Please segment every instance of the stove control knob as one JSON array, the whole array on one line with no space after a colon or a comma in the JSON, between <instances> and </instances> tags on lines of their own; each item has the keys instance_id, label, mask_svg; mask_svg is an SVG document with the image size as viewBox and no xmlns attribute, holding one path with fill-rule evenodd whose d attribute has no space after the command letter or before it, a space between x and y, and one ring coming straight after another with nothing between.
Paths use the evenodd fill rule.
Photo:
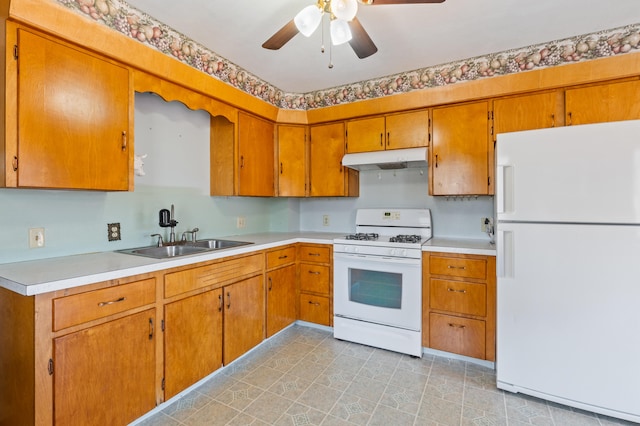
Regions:
<instances>
[{"instance_id":1,"label":"stove control knob","mask_svg":"<svg viewBox=\"0 0 640 426\"><path fill-rule=\"evenodd\" d=\"M401 255L405 257L406 257L407 253L407 250L406 249L402 249L401 251Z\"/></svg>"},{"instance_id":2,"label":"stove control knob","mask_svg":"<svg viewBox=\"0 0 640 426\"><path fill-rule=\"evenodd\" d=\"M396 256L396 250L394 249L390 249L390 255L392 256Z\"/></svg>"},{"instance_id":3,"label":"stove control knob","mask_svg":"<svg viewBox=\"0 0 640 426\"><path fill-rule=\"evenodd\" d=\"M354 254L355 253L359 252L359 247L354 247L353 250Z\"/></svg>"}]
</instances>

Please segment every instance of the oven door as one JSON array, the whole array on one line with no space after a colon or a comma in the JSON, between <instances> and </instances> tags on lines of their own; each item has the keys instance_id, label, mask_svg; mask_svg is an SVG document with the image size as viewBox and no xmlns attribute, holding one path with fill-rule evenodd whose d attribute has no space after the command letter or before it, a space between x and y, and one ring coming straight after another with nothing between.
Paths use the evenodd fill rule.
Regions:
<instances>
[{"instance_id":1,"label":"oven door","mask_svg":"<svg viewBox=\"0 0 640 426\"><path fill-rule=\"evenodd\" d=\"M400 258L340 253L334 253L334 316L343 317L418 331L421 331L421 259Z\"/></svg>"}]
</instances>

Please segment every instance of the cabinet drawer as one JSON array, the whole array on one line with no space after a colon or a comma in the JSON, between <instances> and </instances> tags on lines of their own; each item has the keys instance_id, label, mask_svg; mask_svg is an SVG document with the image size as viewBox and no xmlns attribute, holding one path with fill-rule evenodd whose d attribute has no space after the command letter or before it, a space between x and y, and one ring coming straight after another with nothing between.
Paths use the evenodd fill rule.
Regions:
<instances>
[{"instance_id":1,"label":"cabinet drawer","mask_svg":"<svg viewBox=\"0 0 640 426\"><path fill-rule=\"evenodd\" d=\"M166 274L164 278L164 285L165 297L168 298L189 291L208 286L229 284L262 272L264 263L264 258L262 253L258 253L250 256L220 262L209 265Z\"/></svg>"},{"instance_id":2,"label":"cabinet drawer","mask_svg":"<svg viewBox=\"0 0 640 426\"><path fill-rule=\"evenodd\" d=\"M457 317L453 316L434 313L430 313L429 320L429 328L430 338L429 347L435 349L481 359L485 359L485 321Z\"/></svg>"},{"instance_id":3,"label":"cabinet drawer","mask_svg":"<svg viewBox=\"0 0 640 426\"><path fill-rule=\"evenodd\" d=\"M330 302L328 297L317 296L302 293L300 296L300 319L309 322L329 326L330 324Z\"/></svg>"},{"instance_id":4,"label":"cabinet drawer","mask_svg":"<svg viewBox=\"0 0 640 426\"><path fill-rule=\"evenodd\" d=\"M300 245L298 251L298 260L305 262L326 263L330 263L330 256L332 248L329 246L303 245Z\"/></svg>"},{"instance_id":5,"label":"cabinet drawer","mask_svg":"<svg viewBox=\"0 0 640 426\"><path fill-rule=\"evenodd\" d=\"M155 277L145 280L60 298L53 300L53 331L57 331L68 327L115 314L155 302L156 289L155 284Z\"/></svg>"},{"instance_id":6,"label":"cabinet drawer","mask_svg":"<svg viewBox=\"0 0 640 426\"><path fill-rule=\"evenodd\" d=\"M448 311L454 313L482 316L486 316L486 286L483 284L470 283L466 282L430 279L430 309Z\"/></svg>"},{"instance_id":7,"label":"cabinet drawer","mask_svg":"<svg viewBox=\"0 0 640 426\"><path fill-rule=\"evenodd\" d=\"M330 279L328 266L322 265L309 264L301 263L299 267L300 275L299 273L300 287L301 291L306 292L320 293L322 294L329 295L329 287Z\"/></svg>"},{"instance_id":8,"label":"cabinet drawer","mask_svg":"<svg viewBox=\"0 0 640 426\"><path fill-rule=\"evenodd\" d=\"M445 275L455 277L482 279L486 279L487 275L486 274L487 269L486 260L463 258L444 257L436 256L430 256L430 268L429 272L433 275Z\"/></svg>"},{"instance_id":9,"label":"cabinet drawer","mask_svg":"<svg viewBox=\"0 0 640 426\"><path fill-rule=\"evenodd\" d=\"M294 246L287 247L277 250L268 252L266 255L267 259L267 269L271 269L279 266L295 262L296 258L296 251Z\"/></svg>"}]
</instances>

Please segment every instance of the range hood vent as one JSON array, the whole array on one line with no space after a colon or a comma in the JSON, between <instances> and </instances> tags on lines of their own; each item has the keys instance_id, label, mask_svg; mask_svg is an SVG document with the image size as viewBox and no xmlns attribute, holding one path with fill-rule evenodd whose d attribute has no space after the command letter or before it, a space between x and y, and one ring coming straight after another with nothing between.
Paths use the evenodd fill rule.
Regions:
<instances>
[{"instance_id":1,"label":"range hood vent","mask_svg":"<svg viewBox=\"0 0 640 426\"><path fill-rule=\"evenodd\" d=\"M427 167L427 147L421 147L419 148L412 148L380 151L346 154L342 160L342 165L357 170L395 170L397 169Z\"/></svg>"}]
</instances>

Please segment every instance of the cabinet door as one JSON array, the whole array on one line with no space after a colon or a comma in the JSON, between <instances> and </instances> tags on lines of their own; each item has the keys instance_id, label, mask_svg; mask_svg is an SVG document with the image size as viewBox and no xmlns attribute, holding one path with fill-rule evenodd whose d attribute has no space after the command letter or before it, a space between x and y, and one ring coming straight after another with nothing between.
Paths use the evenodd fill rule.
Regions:
<instances>
[{"instance_id":1,"label":"cabinet door","mask_svg":"<svg viewBox=\"0 0 640 426\"><path fill-rule=\"evenodd\" d=\"M294 126L278 125L278 196L303 197L306 193L306 137L307 131L305 126Z\"/></svg>"},{"instance_id":2,"label":"cabinet door","mask_svg":"<svg viewBox=\"0 0 640 426\"><path fill-rule=\"evenodd\" d=\"M347 122L347 152L351 153L376 151L385 150L385 117L374 117L372 118L354 120Z\"/></svg>"},{"instance_id":3,"label":"cabinet door","mask_svg":"<svg viewBox=\"0 0 640 426\"><path fill-rule=\"evenodd\" d=\"M267 337L271 336L296 321L296 265L294 264L271 271L267 275Z\"/></svg>"},{"instance_id":4,"label":"cabinet door","mask_svg":"<svg viewBox=\"0 0 640 426\"><path fill-rule=\"evenodd\" d=\"M640 119L640 80L634 80L625 82L614 83L566 90L565 94L566 110L566 125L574 125L625 120Z\"/></svg>"},{"instance_id":5,"label":"cabinet door","mask_svg":"<svg viewBox=\"0 0 640 426\"><path fill-rule=\"evenodd\" d=\"M415 147L427 147L429 142L428 136L429 114L428 110L411 112L386 116L386 149L412 148Z\"/></svg>"},{"instance_id":6,"label":"cabinet door","mask_svg":"<svg viewBox=\"0 0 640 426\"><path fill-rule=\"evenodd\" d=\"M224 330L223 361L225 366L261 342L264 337L264 326L265 312L263 276L257 276L234 284L224 288Z\"/></svg>"},{"instance_id":7,"label":"cabinet door","mask_svg":"<svg viewBox=\"0 0 640 426\"><path fill-rule=\"evenodd\" d=\"M127 139L129 128L129 73L127 69L79 50L45 38L20 28L18 34L19 55L18 66L18 155L17 185L21 187L39 187L106 190L129 190L130 143Z\"/></svg>"},{"instance_id":8,"label":"cabinet door","mask_svg":"<svg viewBox=\"0 0 640 426\"><path fill-rule=\"evenodd\" d=\"M475 358L486 359L485 348L485 321L446 315L431 313L429 326L430 328L430 347L435 349L459 354Z\"/></svg>"},{"instance_id":9,"label":"cabinet door","mask_svg":"<svg viewBox=\"0 0 640 426\"><path fill-rule=\"evenodd\" d=\"M238 142L239 150L238 165L239 196L275 196L274 173L274 126L271 122L243 113L239 113Z\"/></svg>"},{"instance_id":10,"label":"cabinet door","mask_svg":"<svg viewBox=\"0 0 640 426\"><path fill-rule=\"evenodd\" d=\"M331 303L329 297L320 296L303 293L300 296L300 319L304 321L327 326L331 326L331 315L330 310Z\"/></svg>"},{"instance_id":11,"label":"cabinet door","mask_svg":"<svg viewBox=\"0 0 640 426\"><path fill-rule=\"evenodd\" d=\"M497 134L502 133L554 127L562 124L559 120L561 119L562 109L558 101L560 95L556 92L547 92L508 98L498 99L494 101L494 139Z\"/></svg>"},{"instance_id":12,"label":"cabinet door","mask_svg":"<svg viewBox=\"0 0 640 426\"><path fill-rule=\"evenodd\" d=\"M492 174L493 142L489 140L488 123L488 101L473 103L433 109L433 135L431 157L429 167L431 175L430 183L431 195L485 195L490 193L490 178Z\"/></svg>"},{"instance_id":13,"label":"cabinet door","mask_svg":"<svg viewBox=\"0 0 640 426\"><path fill-rule=\"evenodd\" d=\"M215 289L165 305L165 400L169 399L222 366L222 289Z\"/></svg>"},{"instance_id":14,"label":"cabinet door","mask_svg":"<svg viewBox=\"0 0 640 426\"><path fill-rule=\"evenodd\" d=\"M345 180L346 169L340 164L345 153L344 140L344 123L331 123L333 124L320 125L311 127L310 132L311 137L310 144L310 196L344 196L346 183Z\"/></svg>"},{"instance_id":15,"label":"cabinet door","mask_svg":"<svg viewBox=\"0 0 640 426\"><path fill-rule=\"evenodd\" d=\"M155 309L142 312L54 339L53 345L54 363L54 407L55 425L121 425L129 423L155 407L156 354L155 331Z\"/></svg>"}]
</instances>

